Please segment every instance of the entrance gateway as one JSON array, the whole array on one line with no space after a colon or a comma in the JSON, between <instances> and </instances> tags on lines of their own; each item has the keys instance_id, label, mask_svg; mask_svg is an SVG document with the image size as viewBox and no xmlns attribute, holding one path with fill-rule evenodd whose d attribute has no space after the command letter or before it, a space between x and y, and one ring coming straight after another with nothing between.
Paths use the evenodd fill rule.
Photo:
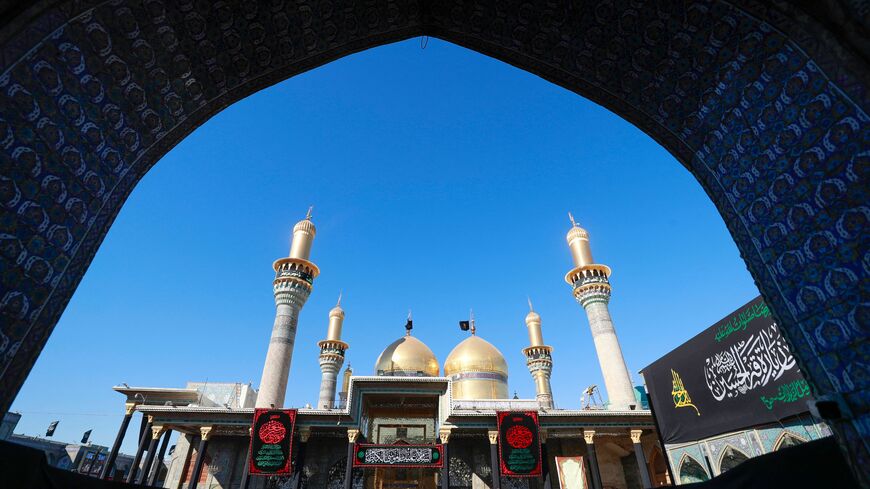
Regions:
<instances>
[{"instance_id":1,"label":"entrance gateway","mask_svg":"<svg viewBox=\"0 0 870 489\"><path fill-rule=\"evenodd\" d=\"M868 115L864 16L860 2L786 2L725 0L643 3L597 0L561 3L404 1L358 2L343 7L327 1L222 2L219 9L208 2L133 0L94 2L12 0L0 6L0 44L4 61L0 83L0 129L4 170L0 177L3 252L0 256L0 411L7 411L127 197L138 182L166 152L207 119L238 99L299 73L361 50L421 35L435 36L515 65L603 105L642 129L675 156L694 176L717 207L815 394L844 407L831 412L830 424L852 467L866 485L870 479L869 384L853 371L867 364L865 322L867 307L860 288L868 279L864 241L867 216Z\"/></svg>"}]
</instances>

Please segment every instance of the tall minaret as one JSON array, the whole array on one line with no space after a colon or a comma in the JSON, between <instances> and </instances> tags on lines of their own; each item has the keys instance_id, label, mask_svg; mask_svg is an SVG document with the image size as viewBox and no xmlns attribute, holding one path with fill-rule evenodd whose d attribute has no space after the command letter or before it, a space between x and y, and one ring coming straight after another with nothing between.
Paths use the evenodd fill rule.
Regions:
<instances>
[{"instance_id":1,"label":"tall minaret","mask_svg":"<svg viewBox=\"0 0 870 489\"><path fill-rule=\"evenodd\" d=\"M553 409L553 400L550 381L552 367L551 347L543 344L541 325L541 318L533 309L530 298L529 305L530 310L525 319L528 330L530 346L522 350L527 359L527 366L535 381L536 393L536 398L540 407L544 409Z\"/></svg>"},{"instance_id":2,"label":"tall minaret","mask_svg":"<svg viewBox=\"0 0 870 489\"><path fill-rule=\"evenodd\" d=\"M333 409L335 400L337 375L343 363L348 345L341 341L341 330L345 315L344 310L340 307L341 297L340 293L336 306L329 312L329 325L326 339L317 343L321 350L319 361L322 375L317 409Z\"/></svg>"},{"instance_id":3,"label":"tall minaret","mask_svg":"<svg viewBox=\"0 0 870 489\"><path fill-rule=\"evenodd\" d=\"M276 308L276 315L264 366L256 406L260 408L279 408L283 407L297 327L298 316L310 293L315 279L319 273L318 267L309 260L312 245L316 232L315 227L311 221L311 208L305 218L294 226L289 257L276 260L273 265L276 275L273 285Z\"/></svg>"},{"instance_id":4,"label":"tall minaret","mask_svg":"<svg viewBox=\"0 0 870 489\"><path fill-rule=\"evenodd\" d=\"M566 237L573 259L575 268L568 272L565 279L568 284L572 285L574 297L585 309L590 326L604 380L609 402L609 409L626 410L637 403L630 378L609 312L608 305L611 293L611 288L608 278L611 273L610 267L593 262L587 231L577 225L572 215L568 213L572 226Z\"/></svg>"}]
</instances>

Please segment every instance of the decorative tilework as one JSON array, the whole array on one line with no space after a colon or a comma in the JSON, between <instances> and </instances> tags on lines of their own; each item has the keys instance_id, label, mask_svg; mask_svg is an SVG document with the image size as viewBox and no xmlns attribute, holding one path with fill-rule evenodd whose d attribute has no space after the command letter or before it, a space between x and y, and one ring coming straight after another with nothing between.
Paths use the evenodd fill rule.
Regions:
<instances>
[{"instance_id":1,"label":"decorative tilework","mask_svg":"<svg viewBox=\"0 0 870 489\"><path fill-rule=\"evenodd\" d=\"M866 58L857 54L863 30L852 2L828 2L816 13L811 2L712 0L639 4L625 0L591 0L575 2L387 0L380 2L283 1L89 0L39 2L0 25L0 394L0 410L7 410L126 198L143 175L166 152L207 119L240 98L299 73L360 50L427 33L511 63L608 107L662 144L694 175L718 208L764 298L774 312L816 394L842 396L854 417L831 425L864 478L870 470L868 313L870 152Z\"/></svg>"}]
</instances>

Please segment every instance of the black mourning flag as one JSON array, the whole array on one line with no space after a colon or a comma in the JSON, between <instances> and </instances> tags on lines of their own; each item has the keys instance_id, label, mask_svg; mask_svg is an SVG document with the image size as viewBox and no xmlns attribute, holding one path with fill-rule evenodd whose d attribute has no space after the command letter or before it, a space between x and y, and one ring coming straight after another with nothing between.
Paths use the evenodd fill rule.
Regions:
<instances>
[{"instance_id":1,"label":"black mourning flag","mask_svg":"<svg viewBox=\"0 0 870 489\"><path fill-rule=\"evenodd\" d=\"M53 436L54 433L58 424L59 424L59 421L52 421L47 429L45 436L49 437Z\"/></svg>"},{"instance_id":2,"label":"black mourning flag","mask_svg":"<svg viewBox=\"0 0 870 489\"><path fill-rule=\"evenodd\" d=\"M810 388L803 376L767 305L758 297L642 370L663 442L667 444L689 442L766 423L773 423L808 410L807 401L812 399Z\"/></svg>"},{"instance_id":3,"label":"black mourning flag","mask_svg":"<svg viewBox=\"0 0 870 489\"><path fill-rule=\"evenodd\" d=\"M85 431L82 438L80 443L84 444L87 443L92 431L90 428L89 430Z\"/></svg>"},{"instance_id":4,"label":"black mourning flag","mask_svg":"<svg viewBox=\"0 0 870 489\"><path fill-rule=\"evenodd\" d=\"M459 324L461 330L464 331L468 331L470 328L470 321L460 321Z\"/></svg>"},{"instance_id":5,"label":"black mourning flag","mask_svg":"<svg viewBox=\"0 0 870 489\"><path fill-rule=\"evenodd\" d=\"M411 331L413 327L413 323L412 319L409 318L406 323L405 328L407 331Z\"/></svg>"}]
</instances>

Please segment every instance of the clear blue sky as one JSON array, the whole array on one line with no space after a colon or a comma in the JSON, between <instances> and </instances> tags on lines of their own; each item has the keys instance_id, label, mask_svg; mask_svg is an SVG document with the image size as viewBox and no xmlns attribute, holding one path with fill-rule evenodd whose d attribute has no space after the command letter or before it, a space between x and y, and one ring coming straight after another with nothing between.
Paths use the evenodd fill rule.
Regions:
<instances>
[{"instance_id":1,"label":"clear blue sky","mask_svg":"<svg viewBox=\"0 0 870 489\"><path fill-rule=\"evenodd\" d=\"M184 387L186 381L252 381L257 387L274 317L271 262L288 254L291 228L313 204L318 232L311 258L322 270L300 318L286 405L316 403L320 375L316 342L325 337L328 312L342 289L348 357L357 374L369 375L382 348L401 335L408 309L413 309L416 335L431 347L441 362L464 336L456 324L474 308L479 334L503 351L510 365L510 389L526 399L534 396L533 383L525 365L527 294L542 317L545 341L554 347L553 389L558 407L579 407L582 388L603 383L586 319L562 277L572 266L565 240L569 210L590 233L595 260L613 267L611 312L630 371L635 372L759 294L723 221L698 183L671 155L628 122L581 97L494 59L433 39L421 51L419 38L355 54L266 89L225 109L173 149L143 179L124 206L12 408L24 414L17 432L41 435L51 420L61 420L54 439L78 441L83 431L94 428L92 441L111 446L121 417L123 398L110 387L123 382L138 386ZM135 452L133 428L122 449Z\"/></svg>"}]
</instances>

